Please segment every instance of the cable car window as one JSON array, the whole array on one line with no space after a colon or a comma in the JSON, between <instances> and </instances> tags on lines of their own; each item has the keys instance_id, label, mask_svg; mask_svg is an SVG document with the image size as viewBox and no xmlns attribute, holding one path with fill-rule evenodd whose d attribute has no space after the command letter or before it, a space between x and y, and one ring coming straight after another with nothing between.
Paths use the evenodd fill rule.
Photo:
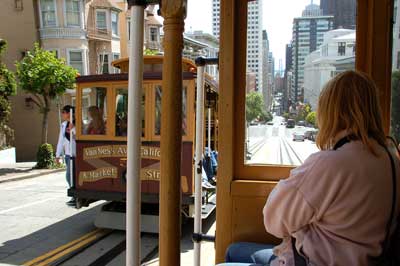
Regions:
<instances>
[{"instance_id":1,"label":"cable car window","mask_svg":"<svg viewBox=\"0 0 400 266\"><path fill-rule=\"evenodd\" d=\"M400 39L399 35L400 21L400 8L398 7L399 3L398 1L394 1L394 19L393 36L392 69L392 93L391 116L391 126L390 133L399 143L400 139L400 79Z\"/></svg>"},{"instance_id":2,"label":"cable car window","mask_svg":"<svg viewBox=\"0 0 400 266\"><path fill-rule=\"evenodd\" d=\"M82 92L86 92L89 97L89 101L91 105L82 107L82 131L83 135L106 135L106 126L107 104L106 96L107 94L107 89L100 87L96 87L94 88L85 88Z\"/></svg>"},{"instance_id":3,"label":"cable car window","mask_svg":"<svg viewBox=\"0 0 400 266\"><path fill-rule=\"evenodd\" d=\"M318 129L316 122L316 113L319 94L326 83L333 77L342 72L355 69L356 17L356 0L350 0L345 3L340 2L330 5L329 1L321 0L319 5L308 1L286 0L274 0L275 4L270 1L252 1L248 3L247 34L247 45L245 97L245 133L244 144L245 152L244 160L246 165L279 165L294 166L302 164L309 155L318 151L315 141ZM260 12L258 16L250 15L252 9ZM253 30L254 25L262 30Z\"/></svg>"},{"instance_id":4,"label":"cable car window","mask_svg":"<svg viewBox=\"0 0 400 266\"><path fill-rule=\"evenodd\" d=\"M160 85L156 85L158 86L155 86L155 123L154 127L155 133L156 136L160 136L161 130L161 104L162 90ZM185 85L182 91L182 135L187 135L188 128L187 123L187 88Z\"/></svg>"},{"instance_id":5,"label":"cable car window","mask_svg":"<svg viewBox=\"0 0 400 266\"><path fill-rule=\"evenodd\" d=\"M116 92L116 109L115 111L116 117L115 132L116 136L127 136L128 111L128 89L126 88L118 88ZM143 91L142 98L141 109L142 129L142 137L144 137L145 133L145 94Z\"/></svg>"}]
</instances>

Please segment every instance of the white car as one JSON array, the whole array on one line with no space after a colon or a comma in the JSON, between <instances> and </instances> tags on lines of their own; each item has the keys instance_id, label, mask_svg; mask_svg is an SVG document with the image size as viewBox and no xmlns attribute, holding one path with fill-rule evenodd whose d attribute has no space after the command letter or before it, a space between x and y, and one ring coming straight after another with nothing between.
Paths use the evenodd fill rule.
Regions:
<instances>
[{"instance_id":1,"label":"white car","mask_svg":"<svg viewBox=\"0 0 400 266\"><path fill-rule=\"evenodd\" d=\"M294 133L293 134L293 141L303 141L304 143L305 139L304 133L300 133L296 132Z\"/></svg>"}]
</instances>

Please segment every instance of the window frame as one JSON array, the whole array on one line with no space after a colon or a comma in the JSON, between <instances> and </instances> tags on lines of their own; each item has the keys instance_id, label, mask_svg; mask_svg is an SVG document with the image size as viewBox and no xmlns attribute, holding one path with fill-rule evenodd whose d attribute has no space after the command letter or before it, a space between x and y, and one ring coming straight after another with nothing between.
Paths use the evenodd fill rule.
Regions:
<instances>
[{"instance_id":1,"label":"window frame","mask_svg":"<svg viewBox=\"0 0 400 266\"><path fill-rule=\"evenodd\" d=\"M110 17L111 25L111 32L113 37L118 37L120 36L119 29L119 12L115 11L111 11ZM113 14L117 15L116 16L116 33L114 32L113 23Z\"/></svg>"},{"instance_id":2,"label":"window frame","mask_svg":"<svg viewBox=\"0 0 400 266\"><path fill-rule=\"evenodd\" d=\"M86 49L79 49L71 48L67 48L66 51L67 63L70 67L71 66L70 61L70 53L73 52L80 52L82 56L82 72L84 72L79 74L83 75L86 75L87 73L86 55Z\"/></svg>"},{"instance_id":3,"label":"window frame","mask_svg":"<svg viewBox=\"0 0 400 266\"><path fill-rule=\"evenodd\" d=\"M101 31L107 31L109 30L108 19L107 13L108 13L106 9L96 9L95 12L95 29ZM105 15L105 28L99 28L98 25L99 25L98 22L98 14L100 13L104 13Z\"/></svg>"},{"instance_id":4,"label":"window frame","mask_svg":"<svg viewBox=\"0 0 400 266\"><path fill-rule=\"evenodd\" d=\"M48 25L44 26L44 20L42 12L42 1L45 1L43 0L39 0L38 2L38 6L40 21L40 26L41 28L45 28L58 27L59 25L57 10L57 2L56 0L52 0L53 2L54 11L55 15L55 25Z\"/></svg>"},{"instance_id":5,"label":"window frame","mask_svg":"<svg viewBox=\"0 0 400 266\"><path fill-rule=\"evenodd\" d=\"M65 27L74 28L82 28L83 24L83 20L82 16L83 10L82 1L80 0L64 0L64 23ZM67 13L67 2L69 1L77 1L79 4L79 12L78 16L79 20L79 24L77 25L70 25L68 24Z\"/></svg>"}]
</instances>

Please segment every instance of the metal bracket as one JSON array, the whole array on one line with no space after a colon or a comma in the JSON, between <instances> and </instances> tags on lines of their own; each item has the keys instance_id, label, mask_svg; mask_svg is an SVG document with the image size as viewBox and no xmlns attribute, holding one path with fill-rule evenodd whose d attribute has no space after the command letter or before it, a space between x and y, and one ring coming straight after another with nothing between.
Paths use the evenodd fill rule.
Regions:
<instances>
[{"instance_id":1,"label":"metal bracket","mask_svg":"<svg viewBox=\"0 0 400 266\"><path fill-rule=\"evenodd\" d=\"M202 174L202 160L199 160L199 162L197 168L197 174Z\"/></svg>"},{"instance_id":2,"label":"metal bracket","mask_svg":"<svg viewBox=\"0 0 400 266\"><path fill-rule=\"evenodd\" d=\"M127 0L128 4L128 8L130 8L132 6L145 6L155 4L160 4L161 0Z\"/></svg>"},{"instance_id":3,"label":"metal bracket","mask_svg":"<svg viewBox=\"0 0 400 266\"><path fill-rule=\"evenodd\" d=\"M199 68L199 66L212 65L218 65L219 63L219 57L215 58L209 58L199 57L195 59L195 63Z\"/></svg>"},{"instance_id":4,"label":"metal bracket","mask_svg":"<svg viewBox=\"0 0 400 266\"><path fill-rule=\"evenodd\" d=\"M215 236L203 234L201 233L193 233L192 236L192 241L195 243L199 243L203 241L210 242L215 242Z\"/></svg>"}]
</instances>

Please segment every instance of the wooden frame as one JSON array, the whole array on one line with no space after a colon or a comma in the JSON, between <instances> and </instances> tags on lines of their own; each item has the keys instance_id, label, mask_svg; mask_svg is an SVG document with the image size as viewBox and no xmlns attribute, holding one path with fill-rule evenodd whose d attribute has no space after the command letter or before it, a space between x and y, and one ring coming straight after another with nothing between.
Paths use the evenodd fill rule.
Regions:
<instances>
[{"instance_id":1,"label":"wooden frame","mask_svg":"<svg viewBox=\"0 0 400 266\"><path fill-rule=\"evenodd\" d=\"M220 82L219 113L219 133L218 137L219 149L218 192L217 196L216 263L223 262L227 246L234 241L258 241L273 242L277 240L266 234L263 225L259 223L262 219L261 210L270 191L278 180L288 176L292 167L276 166L244 165L244 138L245 114L244 107L245 91L240 89L245 83L246 38L247 32L247 1L239 0L221 0L220 11ZM391 51L393 4L393 0L359 0L357 7L357 38L356 69L367 73L375 80L380 90L380 100L383 111L383 119L386 132L389 132L390 119L391 87Z\"/></svg>"}]
</instances>

